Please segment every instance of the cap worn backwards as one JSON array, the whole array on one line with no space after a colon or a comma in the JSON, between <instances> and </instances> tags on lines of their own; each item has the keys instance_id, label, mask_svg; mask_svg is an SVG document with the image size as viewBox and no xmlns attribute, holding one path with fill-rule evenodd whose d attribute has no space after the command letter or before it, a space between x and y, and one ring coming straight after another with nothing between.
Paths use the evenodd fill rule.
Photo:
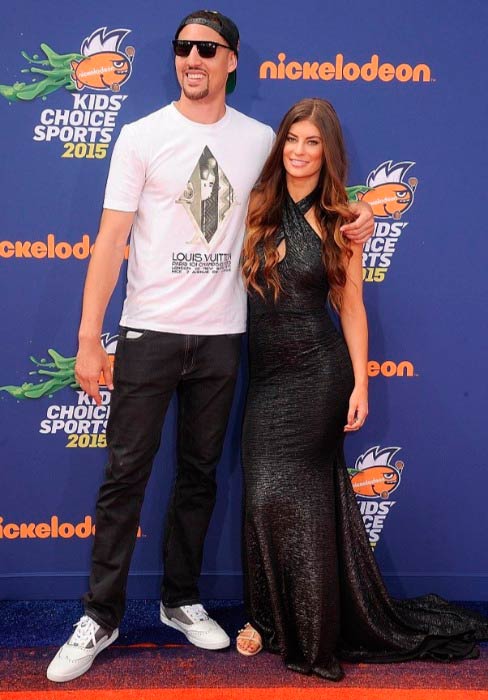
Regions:
<instances>
[{"instance_id":1,"label":"cap worn backwards","mask_svg":"<svg viewBox=\"0 0 488 700\"><path fill-rule=\"evenodd\" d=\"M191 13L182 20L175 34L175 39L177 39L179 34L184 27L190 24L198 24L209 27L215 31L226 40L233 52L238 56L239 44L239 32L237 27L233 21L229 18L217 11L203 10L199 10ZM226 92L230 93L234 90L236 83L236 69L228 75L226 86Z\"/></svg>"}]
</instances>

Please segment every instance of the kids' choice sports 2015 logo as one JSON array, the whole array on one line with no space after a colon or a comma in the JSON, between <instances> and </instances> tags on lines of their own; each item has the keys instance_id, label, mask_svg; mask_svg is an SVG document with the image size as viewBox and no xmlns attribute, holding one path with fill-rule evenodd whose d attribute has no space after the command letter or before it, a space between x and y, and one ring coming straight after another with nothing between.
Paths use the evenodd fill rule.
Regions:
<instances>
[{"instance_id":1,"label":"kids' choice sports 2015 logo","mask_svg":"<svg viewBox=\"0 0 488 700\"><path fill-rule=\"evenodd\" d=\"M388 447L382 448L378 445L371 448L357 458L354 468L348 469L352 486L356 496L368 535L370 544L373 549L379 541L386 519L397 501L392 499L392 495L400 485L404 466L404 461L394 459L401 447Z\"/></svg>"},{"instance_id":2,"label":"kids' choice sports 2015 logo","mask_svg":"<svg viewBox=\"0 0 488 700\"><path fill-rule=\"evenodd\" d=\"M62 158L104 159L116 125L117 116L127 96L120 94L121 88L130 78L135 51L134 46L121 47L130 30L100 27L83 39L79 53L59 54L45 43L39 44L44 57L37 54L31 56L22 50L22 55L29 65L20 72L31 74L31 82L18 81L11 85L0 85L0 95L10 102L24 102L38 99L47 100L47 96L63 88L73 94L73 105L71 109L54 106L46 107L40 114L38 123L34 127L33 140L37 142L60 141L63 145Z\"/></svg>"},{"instance_id":3,"label":"kids' choice sports 2015 logo","mask_svg":"<svg viewBox=\"0 0 488 700\"><path fill-rule=\"evenodd\" d=\"M93 399L81 390L76 380L74 370L76 357L64 357L54 349L48 349L49 359L38 360L31 356L30 360L36 368L29 373L35 375L38 381L24 383L18 386L12 385L0 386L0 392L4 392L18 400L53 398L55 394L68 387L74 389L67 403L52 401L47 407L39 425L39 433L43 435L64 435L67 441L64 445L68 448L83 448L106 447L106 426L110 411L110 393L105 387L105 380L102 373L100 380L102 404L98 407ZM102 345L106 351L112 364L117 343L117 336L112 336L108 333L104 333L101 338Z\"/></svg>"},{"instance_id":4,"label":"kids' choice sports 2015 logo","mask_svg":"<svg viewBox=\"0 0 488 700\"><path fill-rule=\"evenodd\" d=\"M407 173L416 163L411 161L394 162L390 160L382 163L369 173L364 186L360 185L350 189L350 197L366 202L371 206L376 220L374 235L364 246L363 259L363 278L365 282L383 282L388 271L399 240L409 223L405 219L405 215L413 205L415 193L418 185L418 178L411 176L407 177Z\"/></svg>"}]
</instances>

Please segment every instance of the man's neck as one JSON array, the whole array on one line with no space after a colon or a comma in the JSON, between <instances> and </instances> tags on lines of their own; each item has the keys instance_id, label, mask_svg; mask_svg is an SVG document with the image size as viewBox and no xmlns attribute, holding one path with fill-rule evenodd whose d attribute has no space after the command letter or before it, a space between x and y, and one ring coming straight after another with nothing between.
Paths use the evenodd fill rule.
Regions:
<instances>
[{"instance_id":1,"label":"man's neck","mask_svg":"<svg viewBox=\"0 0 488 700\"><path fill-rule=\"evenodd\" d=\"M180 99L173 104L183 116L192 121L203 124L212 124L217 122L225 116L226 109L225 96L218 100L213 99L211 102L207 102L205 98L197 100L191 100L181 94Z\"/></svg>"}]
</instances>

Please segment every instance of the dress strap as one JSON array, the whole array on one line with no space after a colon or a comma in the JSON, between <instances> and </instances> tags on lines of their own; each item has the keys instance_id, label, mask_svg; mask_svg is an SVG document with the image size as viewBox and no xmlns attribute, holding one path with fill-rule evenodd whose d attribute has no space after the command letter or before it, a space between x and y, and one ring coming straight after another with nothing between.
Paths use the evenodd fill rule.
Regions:
<instances>
[{"instance_id":1,"label":"dress strap","mask_svg":"<svg viewBox=\"0 0 488 700\"><path fill-rule=\"evenodd\" d=\"M318 187L310 193L305 197L299 201L294 203L301 213L304 215L319 198L319 189Z\"/></svg>"}]
</instances>

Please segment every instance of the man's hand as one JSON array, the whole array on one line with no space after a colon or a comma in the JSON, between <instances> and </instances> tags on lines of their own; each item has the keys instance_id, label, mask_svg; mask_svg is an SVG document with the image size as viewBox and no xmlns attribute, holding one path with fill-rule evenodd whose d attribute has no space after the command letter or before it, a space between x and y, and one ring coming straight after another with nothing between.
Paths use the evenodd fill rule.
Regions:
<instances>
[{"instance_id":1,"label":"man's hand","mask_svg":"<svg viewBox=\"0 0 488 700\"><path fill-rule=\"evenodd\" d=\"M352 243L363 244L371 237L374 231L374 220L373 211L368 203L361 201L356 202L349 202L349 208L352 214L356 218L353 222L345 224L340 228L342 232Z\"/></svg>"},{"instance_id":2,"label":"man's hand","mask_svg":"<svg viewBox=\"0 0 488 700\"><path fill-rule=\"evenodd\" d=\"M81 341L76 359L75 370L75 376L82 389L90 396L94 399L97 405L101 405L102 399L99 389L99 380L102 371L107 389L113 390L113 383L112 370L109 358L99 339Z\"/></svg>"}]
</instances>

